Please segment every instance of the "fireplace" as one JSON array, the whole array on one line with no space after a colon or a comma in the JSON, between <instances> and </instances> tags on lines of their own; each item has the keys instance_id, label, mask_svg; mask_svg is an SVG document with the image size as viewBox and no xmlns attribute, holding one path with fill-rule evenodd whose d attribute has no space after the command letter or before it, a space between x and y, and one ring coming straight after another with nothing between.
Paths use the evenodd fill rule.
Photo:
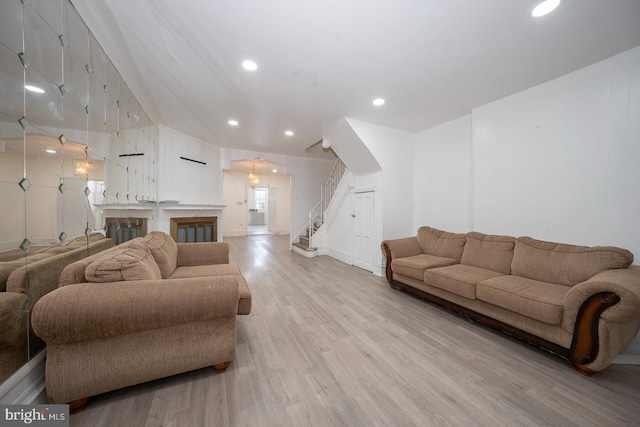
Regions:
<instances>
[{"instance_id":1,"label":"fireplace","mask_svg":"<svg viewBox=\"0 0 640 427\"><path fill-rule=\"evenodd\" d=\"M210 217L175 217L170 219L171 227L171 235L176 242L181 243L206 242L213 242L217 241L218 230L217 229L217 217L212 216Z\"/></svg>"},{"instance_id":2,"label":"fireplace","mask_svg":"<svg viewBox=\"0 0 640 427\"><path fill-rule=\"evenodd\" d=\"M173 234L174 222L186 227L184 230L186 242L190 233L196 237L194 241L198 241L198 235L203 236L211 241L222 241L223 217L223 211L226 205L199 204L189 204L161 202L153 204L99 204L95 205L97 213L112 221L107 224L107 232L116 237L111 237L119 243L140 236L145 236L148 230L159 230L173 235L174 239L179 240L177 232ZM119 237L118 233L122 233L122 240L118 242ZM196 227L189 230L189 226Z\"/></svg>"},{"instance_id":3,"label":"fireplace","mask_svg":"<svg viewBox=\"0 0 640 427\"><path fill-rule=\"evenodd\" d=\"M126 218L106 217L106 237L113 239L116 245L117 245L137 237L141 237L147 235L147 218L141 217L137 218L129 217Z\"/></svg>"}]
</instances>

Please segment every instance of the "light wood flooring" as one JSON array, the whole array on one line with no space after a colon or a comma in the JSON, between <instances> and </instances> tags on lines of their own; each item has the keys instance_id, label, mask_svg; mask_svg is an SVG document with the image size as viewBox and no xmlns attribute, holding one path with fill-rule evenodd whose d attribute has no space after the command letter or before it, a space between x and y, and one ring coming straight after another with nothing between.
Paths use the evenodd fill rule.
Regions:
<instances>
[{"instance_id":1,"label":"light wood flooring","mask_svg":"<svg viewBox=\"0 0 640 427\"><path fill-rule=\"evenodd\" d=\"M97 396L84 411L71 417L72 426L340 426L640 426L640 366L615 365L591 378L581 376L563 360L400 291L391 290L384 279L326 256L307 259L288 250L288 236L250 236L224 239L230 244L232 261L239 265L253 293L252 315L238 317L237 357L225 373L216 374L212 367Z\"/></svg>"}]
</instances>

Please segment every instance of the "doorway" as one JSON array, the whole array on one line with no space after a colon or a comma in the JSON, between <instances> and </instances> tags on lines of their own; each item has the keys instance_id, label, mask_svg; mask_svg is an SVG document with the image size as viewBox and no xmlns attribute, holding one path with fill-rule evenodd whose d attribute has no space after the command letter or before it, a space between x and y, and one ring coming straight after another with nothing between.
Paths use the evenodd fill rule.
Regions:
<instances>
[{"instance_id":1,"label":"doorway","mask_svg":"<svg viewBox=\"0 0 640 427\"><path fill-rule=\"evenodd\" d=\"M371 272L373 271L373 260L375 225L375 200L373 191L367 191L365 192L359 192L355 194L354 206L352 239L353 243L353 265Z\"/></svg>"},{"instance_id":2,"label":"doorway","mask_svg":"<svg viewBox=\"0 0 640 427\"><path fill-rule=\"evenodd\" d=\"M256 187L254 188L248 187L248 204L247 235L253 235L276 234L276 232L271 230L268 226L272 224L271 215L275 216L275 191L271 192L269 188L265 187ZM274 194L270 198L270 193Z\"/></svg>"}]
</instances>

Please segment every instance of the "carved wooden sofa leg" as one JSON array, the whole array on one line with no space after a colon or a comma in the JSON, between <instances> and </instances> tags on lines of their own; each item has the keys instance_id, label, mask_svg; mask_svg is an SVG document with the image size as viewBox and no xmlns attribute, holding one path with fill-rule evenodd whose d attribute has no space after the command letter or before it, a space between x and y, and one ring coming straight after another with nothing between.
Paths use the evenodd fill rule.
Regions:
<instances>
[{"instance_id":1,"label":"carved wooden sofa leg","mask_svg":"<svg viewBox=\"0 0 640 427\"><path fill-rule=\"evenodd\" d=\"M392 289L396 289L396 287L393 280L393 275L391 267L392 257L390 249L387 244L383 244L382 246L383 252L386 258L385 276Z\"/></svg>"},{"instance_id":2,"label":"carved wooden sofa leg","mask_svg":"<svg viewBox=\"0 0 640 427\"><path fill-rule=\"evenodd\" d=\"M74 414L80 412L86 408L87 407L90 400L90 397L87 397L79 399L69 402L69 410L71 414Z\"/></svg>"},{"instance_id":3,"label":"carved wooden sofa leg","mask_svg":"<svg viewBox=\"0 0 640 427\"><path fill-rule=\"evenodd\" d=\"M578 363L573 363L574 367L576 368L579 373L587 377L589 377L593 376L596 372Z\"/></svg>"},{"instance_id":4,"label":"carved wooden sofa leg","mask_svg":"<svg viewBox=\"0 0 640 427\"><path fill-rule=\"evenodd\" d=\"M230 365L231 361L227 362L225 362L218 364L213 365L214 368L217 373L223 373L227 368Z\"/></svg>"}]
</instances>

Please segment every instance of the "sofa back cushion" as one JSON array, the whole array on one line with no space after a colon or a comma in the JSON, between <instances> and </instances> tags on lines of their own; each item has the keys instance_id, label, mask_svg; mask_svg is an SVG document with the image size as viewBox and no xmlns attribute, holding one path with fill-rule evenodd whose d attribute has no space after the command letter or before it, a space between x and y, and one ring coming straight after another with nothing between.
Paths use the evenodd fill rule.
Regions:
<instances>
[{"instance_id":1,"label":"sofa back cushion","mask_svg":"<svg viewBox=\"0 0 640 427\"><path fill-rule=\"evenodd\" d=\"M609 246L587 247L535 240L530 237L518 237L516 241L511 269L512 275L524 277L535 280L570 286L580 283L605 270L625 268L633 263L633 254L625 249Z\"/></svg>"},{"instance_id":2,"label":"sofa back cushion","mask_svg":"<svg viewBox=\"0 0 640 427\"><path fill-rule=\"evenodd\" d=\"M161 274L159 268L150 252L149 248L143 245L131 245L133 246L123 248L100 257L88 265L85 271L85 277L88 282L110 282L134 280L161 280Z\"/></svg>"},{"instance_id":3,"label":"sofa back cushion","mask_svg":"<svg viewBox=\"0 0 640 427\"><path fill-rule=\"evenodd\" d=\"M417 240L422 250L425 254L454 259L458 264L461 258L466 239L464 233L450 233L426 226L418 228Z\"/></svg>"},{"instance_id":4,"label":"sofa back cushion","mask_svg":"<svg viewBox=\"0 0 640 427\"><path fill-rule=\"evenodd\" d=\"M152 231L143 238L143 244L149 247L151 253L157 264L164 279L168 278L173 274L177 267L177 255L178 253L177 244L170 235L160 231Z\"/></svg>"},{"instance_id":5,"label":"sofa back cushion","mask_svg":"<svg viewBox=\"0 0 640 427\"><path fill-rule=\"evenodd\" d=\"M511 264L513 256L515 243L515 238L510 236L488 235L476 232L469 232L466 236L466 241L460 263L493 271L507 275L511 274Z\"/></svg>"},{"instance_id":6,"label":"sofa back cushion","mask_svg":"<svg viewBox=\"0 0 640 427\"><path fill-rule=\"evenodd\" d=\"M90 255L80 260L67 265L60 275L59 280L59 286L63 286L72 284L83 283L87 281L85 274L86 269L91 263L99 258L108 254L112 254L130 246L138 244L142 241L142 237L139 237L120 244L120 245L114 247L112 238L104 240L104 244L107 249L104 249L100 243L93 243L89 245L90 251L89 250ZM98 251L91 249L95 244Z\"/></svg>"}]
</instances>

